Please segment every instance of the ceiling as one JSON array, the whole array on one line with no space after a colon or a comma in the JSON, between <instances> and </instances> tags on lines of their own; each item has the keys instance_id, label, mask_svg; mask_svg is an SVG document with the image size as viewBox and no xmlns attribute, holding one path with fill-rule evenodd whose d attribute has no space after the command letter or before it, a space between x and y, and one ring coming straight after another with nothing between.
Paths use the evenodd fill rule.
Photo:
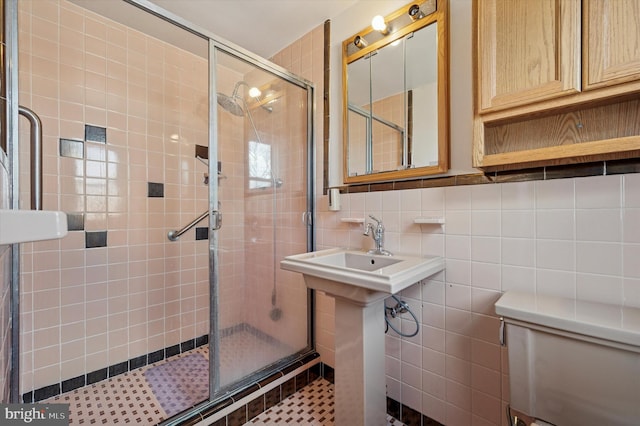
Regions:
<instances>
[{"instance_id":1,"label":"ceiling","mask_svg":"<svg viewBox=\"0 0 640 426\"><path fill-rule=\"evenodd\" d=\"M266 58L270 57L325 21L336 16L357 2L357 0L149 0L153 3L241 47Z\"/></svg>"}]
</instances>

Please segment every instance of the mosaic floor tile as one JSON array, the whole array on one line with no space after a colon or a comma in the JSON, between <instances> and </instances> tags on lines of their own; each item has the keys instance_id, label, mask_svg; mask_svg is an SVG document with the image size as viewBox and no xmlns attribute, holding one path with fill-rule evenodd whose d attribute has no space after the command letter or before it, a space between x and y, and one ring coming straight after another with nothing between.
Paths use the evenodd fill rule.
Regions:
<instances>
[{"instance_id":1,"label":"mosaic floor tile","mask_svg":"<svg viewBox=\"0 0 640 426\"><path fill-rule=\"evenodd\" d=\"M334 385L324 379L320 378L312 382L301 390L287 398L280 403L244 424L247 426L298 425L323 426L334 426ZM387 425L400 426L404 426L404 424L387 414Z\"/></svg>"},{"instance_id":2,"label":"mosaic floor tile","mask_svg":"<svg viewBox=\"0 0 640 426\"><path fill-rule=\"evenodd\" d=\"M132 371L92 385L77 389L55 397L47 401L54 403L70 403L69 423L75 425L113 425L131 423L155 425L167 416L140 371Z\"/></svg>"}]
</instances>

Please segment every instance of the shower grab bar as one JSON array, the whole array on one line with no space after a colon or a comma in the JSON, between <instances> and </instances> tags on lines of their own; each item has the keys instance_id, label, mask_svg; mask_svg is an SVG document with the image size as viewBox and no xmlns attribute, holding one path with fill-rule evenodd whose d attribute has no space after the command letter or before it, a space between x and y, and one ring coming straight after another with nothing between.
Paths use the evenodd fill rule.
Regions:
<instances>
[{"instance_id":1,"label":"shower grab bar","mask_svg":"<svg viewBox=\"0 0 640 426\"><path fill-rule=\"evenodd\" d=\"M42 187L43 183L42 170L42 122L36 113L27 107L19 106L17 111L29 120L30 124L30 143L31 191L31 210L42 210Z\"/></svg>"},{"instance_id":2,"label":"shower grab bar","mask_svg":"<svg viewBox=\"0 0 640 426\"><path fill-rule=\"evenodd\" d=\"M167 236L169 240L174 241L178 241L179 237L203 220L209 215L209 211L207 210L183 228L179 230L173 230L168 232Z\"/></svg>"}]
</instances>

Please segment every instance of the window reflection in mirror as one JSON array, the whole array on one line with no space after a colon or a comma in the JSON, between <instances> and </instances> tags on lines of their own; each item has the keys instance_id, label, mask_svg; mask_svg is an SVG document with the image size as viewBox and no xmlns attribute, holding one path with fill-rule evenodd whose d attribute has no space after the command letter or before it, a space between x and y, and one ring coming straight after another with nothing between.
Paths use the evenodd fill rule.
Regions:
<instances>
[{"instance_id":1,"label":"window reflection in mirror","mask_svg":"<svg viewBox=\"0 0 640 426\"><path fill-rule=\"evenodd\" d=\"M345 183L356 183L399 179L446 172L448 167L448 38L446 28L446 0L439 0L436 5L435 0L428 0L410 4L388 16L386 21L391 23L392 30L385 38L368 28L343 42L344 86L344 127ZM417 4L425 17L414 21L406 15L410 7ZM366 40L366 46L354 47L353 41L359 37Z\"/></svg>"}]
</instances>

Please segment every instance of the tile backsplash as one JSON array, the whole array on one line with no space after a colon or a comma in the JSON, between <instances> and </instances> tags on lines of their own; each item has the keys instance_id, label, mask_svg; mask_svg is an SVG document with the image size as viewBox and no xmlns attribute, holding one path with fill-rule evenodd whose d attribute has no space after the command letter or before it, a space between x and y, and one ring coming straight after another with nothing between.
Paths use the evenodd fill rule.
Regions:
<instances>
[{"instance_id":1,"label":"tile backsplash","mask_svg":"<svg viewBox=\"0 0 640 426\"><path fill-rule=\"evenodd\" d=\"M640 196L640 173L619 175L388 191L342 194L342 211L328 212L326 196L318 196L318 249L339 246L371 248L371 239L362 236L362 226L340 222L341 217L366 217L369 213L382 219L386 228L386 248L393 252L422 255L438 255L446 258L446 270L404 291L402 295L421 322L421 332L413 338L402 338L390 331L386 337L387 392L390 397L444 424L505 424L504 408L508 402L508 371L505 352L498 343L499 321L492 306L504 290L516 289L586 300L640 307ZM322 295L318 301L318 348L324 361L333 366L333 300ZM444 217L446 224L414 224L414 218L420 216ZM397 324L409 331L415 326L406 314Z\"/></svg>"}]
</instances>

